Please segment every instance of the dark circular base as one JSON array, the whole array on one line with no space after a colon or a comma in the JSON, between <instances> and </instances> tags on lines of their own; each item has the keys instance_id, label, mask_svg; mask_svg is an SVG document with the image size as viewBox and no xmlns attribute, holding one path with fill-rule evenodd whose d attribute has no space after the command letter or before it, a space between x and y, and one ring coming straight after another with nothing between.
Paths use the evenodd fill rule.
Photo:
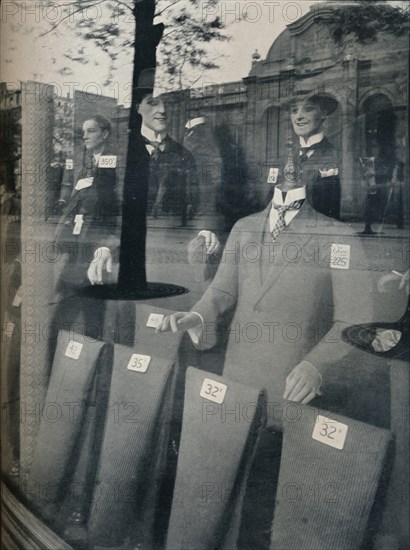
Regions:
<instances>
[{"instance_id":1,"label":"dark circular base","mask_svg":"<svg viewBox=\"0 0 410 550\"><path fill-rule=\"evenodd\" d=\"M143 300L157 298L161 298L181 295L190 291L184 287L167 283L153 282L151 283L147 283L145 288L127 289L120 288L115 284L90 286L80 291L80 295L97 299L110 300Z\"/></svg>"},{"instance_id":2,"label":"dark circular base","mask_svg":"<svg viewBox=\"0 0 410 550\"><path fill-rule=\"evenodd\" d=\"M342 332L342 339L346 342L376 356L381 357L396 359L408 360L410 353L408 334L402 333L401 339L399 341L393 348L385 352L376 352L371 345L376 335L376 330L381 329L390 330L388 329L400 330L396 323L374 323L372 324L354 325L346 328Z\"/></svg>"}]
</instances>

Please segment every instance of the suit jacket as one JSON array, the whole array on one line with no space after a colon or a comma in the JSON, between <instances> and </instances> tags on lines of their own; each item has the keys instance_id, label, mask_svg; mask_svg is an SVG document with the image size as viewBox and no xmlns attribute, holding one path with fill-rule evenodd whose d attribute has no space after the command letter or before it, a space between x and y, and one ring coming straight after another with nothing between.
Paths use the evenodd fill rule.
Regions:
<instances>
[{"instance_id":1,"label":"suit jacket","mask_svg":"<svg viewBox=\"0 0 410 550\"><path fill-rule=\"evenodd\" d=\"M340 186L340 163L337 152L326 136L321 141L313 146L313 153L309 156L305 162L301 162L299 148L295 148L293 159L299 171L302 184L306 186L307 192L307 198L315 210L325 215L336 219L340 218L341 187ZM283 169L287 160L285 156L279 163L279 172L271 183L280 184L283 180ZM268 195L271 199L272 189Z\"/></svg>"},{"instance_id":2,"label":"suit jacket","mask_svg":"<svg viewBox=\"0 0 410 550\"><path fill-rule=\"evenodd\" d=\"M239 382L265 388L270 402L281 402L285 387L285 379L294 367L304 359L310 361L322 374L324 386L331 375L331 365L349 352L349 346L342 341L341 332L345 326L369 321L372 317L372 302L370 298L370 283L366 270L366 260L360 240L348 226L317 213L306 200L298 214L273 243L268 225L270 206L263 211L238 221L231 232L216 276L200 300L192 309L201 314L204 320L203 339L200 346L204 349L212 347L216 343L218 330L222 327L227 339L227 345L223 375ZM234 315L229 326L223 326L229 313ZM332 255L332 244L336 250Z\"/></svg>"},{"instance_id":3,"label":"suit jacket","mask_svg":"<svg viewBox=\"0 0 410 550\"><path fill-rule=\"evenodd\" d=\"M198 212L201 229L224 230L224 222L219 207L221 200L222 166L222 160L218 145L212 131L210 125L206 122L195 126L187 132L183 144L193 155L196 165L199 183L199 197Z\"/></svg>"},{"instance_id":4,"label":"suit jacket","mask_svg":"<svg viewBox=\"0 0 410 550\"><path fill-rule=\"evenodd\" d=\"M190 204L194 213L198 207L199 195L198 181L195 162L191 153L181 145L167 135L161 143L161 147L159 151L151 155L150 164L149 205L151 209L154 205L158 208L175 215L183 214L183 210Z\"/></svg>"},{"instance_id":5,"label":"suit jacket","mask_svg":"<svg viewBox=\"0 0 410 550\"><path fill-rule=\"evenodd\" d=\"M89 168L83 167L80 171L76 183L81 179L92 175L93 179L92 185L79 190L73 189L67 205L57 225L55 236L55 240L63 253L68 253L69 259L62 272L62 277L76 284L82 284L86 279L86 272L95 250L102 246L108 247L114 254L120 243L119 233L120 229L117 218L118 214L117 179L117 168L108 168L97 166L90 172ZM83 215L83 224L79 235L73 234L76 215ZM102 155L109 155L105 151Z\"/></svg>"}]
</instances>

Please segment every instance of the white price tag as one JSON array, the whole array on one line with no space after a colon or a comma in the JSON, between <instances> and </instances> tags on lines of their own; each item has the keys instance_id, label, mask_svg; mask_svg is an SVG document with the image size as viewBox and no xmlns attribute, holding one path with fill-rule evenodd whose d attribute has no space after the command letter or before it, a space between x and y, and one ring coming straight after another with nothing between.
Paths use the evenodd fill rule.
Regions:
<instances>
[{"instance_id":1,"label":"white price tag","mask_svg":"<svg viewBox=\"0 0 410 550\"><path fill-rule=\"evenodd\" d=\"M331 246L330 267L336 269L349 269L350 263L350 245L348 245L333 243Z\"/></svg>"},{"instance_id":2,"label":"white price tag","mask_svg":"<svg viewBox=\"0 0 410 550\"><path fill-rule=\"evenodd\" d=\"M92 186L93 182L93 177L86 177L88 178L83 178L77 181L75 188L77 191L87 188Z\"/></svg>"},{"instance_id":3,"label":"white price tag","mask_svg":"<svg viewBox=\"0 0 410 550\"><path fill-rule=\"evenodd\" d=\"M279 172L279 168L275 168L271 167L269 170L268 179L267 178L267 183L274 184L278 183L277 182Z\"/></svg>"},{"instance_id":4,"label":"white price tag","mask_svg":"<svg viewBox=\"0 0 410 550\"><path fill-rule=\"evenodd\" d=\"M73 170L73 159L71 159L67 158L65 162L65 169L68 170Z\"/></svg>"},{"instance_id":5,"label":"white price tag","mask_svg":"<svg viewBox=\"0 0 410 550\"><path fill-rule=\"evenodd\" d=\"M65 356L76 360L78 359L81 353L84 344L73 341L70 341L67 347L65 352Z\"/></svg>"},{"instance_id":6,"label":"white price tag","mask_svg":"<svg viewBox=\"0 0 410 550\"><path fill-rule=\"evenodd\" d=\"M223 403L226 394L227 386L224 384L208 378L205 378L201 387L200 396L206 399L214 402L219 404Z\"/></svg>"},{"instance_id":7,"label":"white price tag","mask_svg":"<svg viewBox=\"0 0 410 550\"><path fill-rule=\"evenodd\" d=\"M5 331L5 335L8 337L12 337L15 328L15 324L12 322L7 322L6 324Z\"/></svg>"},{"instance_id":8,"label":"white price tag","mask_svg":"<svg viewBox=\"0 0 410 550\"><path fill-rule=\"evenodd\" d=\"M102 155L99 157L98 166L100 168L115 168L117 163L117 156L115 155Z\"/></svg>"},{"instance_id":9,"label":"white price tag","mask_svg":"<svg viewBox=\"0 0 410 550\"><path fill-rule=\"evenodd\" d=\"M161 325L164 318L164 314L151 313L149 316L146 326L152 328L156 328Z\"/></svg>"},{"instance_id":10,"label":"white price tag","mask_svg":"<svg viewBox=\"0 0 410 550\"><path fill-rule=\"evenodd\" d=\"M22 286L20 286L17 291L13 300L12 305L12 306L17 307L18 307L21 305L22 301L22 295L21 297L22 291Z\"/></svg>"},{"instance_id":11,"label":"white price tag","mask_svg":"<svg viewBox=\"0 0 410 550\"><path fill-rule=\"evenodd\" d=\"M339 450L343 449L347 433L348 427L347 425L320 415L318 415L312 435L312 439L333 447Z\"/></svg>"},{"instance_id":12,"label":"white price tag","mask_svg":"<svg viewBox=\"0 0 410 550\"><path fill-rule=\"evenodd\" d=\"M75 216L74 221L75 223L73 231L73 235L79 235L81 232L82 227L84 222L83 219L83 215L81 214L79 214Z\"/></svg>"},{"instance_id":13,"label":"white price tag","mask_svg":"<svg viewBox=\"0 0 410 550\"><path fill-rule=\"evenodd\" d=\"M137 354L133 354L131 357L129 362L127 366L127 369L139 372L144 373L147 371L149 364L151 360L151 357L147 355Z\"/></svg>"}]
</instances>

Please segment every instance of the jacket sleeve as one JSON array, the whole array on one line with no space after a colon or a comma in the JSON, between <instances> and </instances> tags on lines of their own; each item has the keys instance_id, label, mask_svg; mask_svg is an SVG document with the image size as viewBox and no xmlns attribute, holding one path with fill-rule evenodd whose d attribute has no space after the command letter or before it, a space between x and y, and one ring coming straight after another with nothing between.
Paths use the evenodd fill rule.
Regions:
<instances>
[{"instance_id":1,"label":"jacket sleeve","mask_svg":"<svg viewBox=\"0 0 410 550\"><path fill-rule=\"evenodd\" d=\"M209 285L201 299L192 307L192 311L201 314L203 321L203 330L202 337L198 346L201 349L208 349L214 346L217 342L218 329L225 320L227 316L236 306L238 298L239 286L239 280L238 271L241 254L241 248L240 237L241 239L240 221L234 227L231 232L227 242L216 274L211 284Z\"/></svg>"},{"instance_id":2,"label":"jacket sleeve","mask_svg":"<svg viewBox=\"0 0 410 550\"><path fill-rule=\"evenodd\" d=\"M345 256L347 252L350 258L346 261L347 269L339 268L337 261L334 267L327 266L331 271L333 303L333 323L329 330L322 339L304 358L315 366L321 374L326 385L326 377L331 376L331 367L351 351L351 345L342 340L342 332L346 327L357 324L370 323L374 320L373 315L373 302L372 295L373 281L369 273L367 259L360 238L352 235L343 237L335 236L335 244L328 243L326 263L330 262L331 246L336 247L336 258L341 251ZM339 260L341 268L344 260Z\"/></svg>"},{"instance_id":3,"label":"jacket sleeve","mask_svg":"<svg viewBox=\"0 0 410 550\"><path fill-rule=\"evenodd\" d=\"M196 164L193 156L190 152L186 150L184 154L185 156L185 174L186 194L187 192L186 199L187 205L191 205L194 213L198 211L200 200L200 194L198 177Z\"/></svg>"}]
</instances>

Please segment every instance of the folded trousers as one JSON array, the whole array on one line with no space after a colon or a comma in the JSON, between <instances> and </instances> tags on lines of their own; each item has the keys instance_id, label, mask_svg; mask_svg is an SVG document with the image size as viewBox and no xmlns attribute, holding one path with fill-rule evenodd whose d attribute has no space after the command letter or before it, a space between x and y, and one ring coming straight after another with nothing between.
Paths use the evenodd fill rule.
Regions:
<instances>
[{"instance_id":1,"label":"folded trousers","mask_svg":"<svg viewBox=\"0 0 410 550\"><path fill-rule=\"evenodd\" d=\"M191 367L187 369L181 439L172 507L166 546L166 550L211 550L217 547L234 548L239 525L241 502L244 493L245 481L259 432L265 421L264 395L258 390ZM208 399L221 393L217 388L226 387L223 402Z\"/></svg>"}]
</instances>

